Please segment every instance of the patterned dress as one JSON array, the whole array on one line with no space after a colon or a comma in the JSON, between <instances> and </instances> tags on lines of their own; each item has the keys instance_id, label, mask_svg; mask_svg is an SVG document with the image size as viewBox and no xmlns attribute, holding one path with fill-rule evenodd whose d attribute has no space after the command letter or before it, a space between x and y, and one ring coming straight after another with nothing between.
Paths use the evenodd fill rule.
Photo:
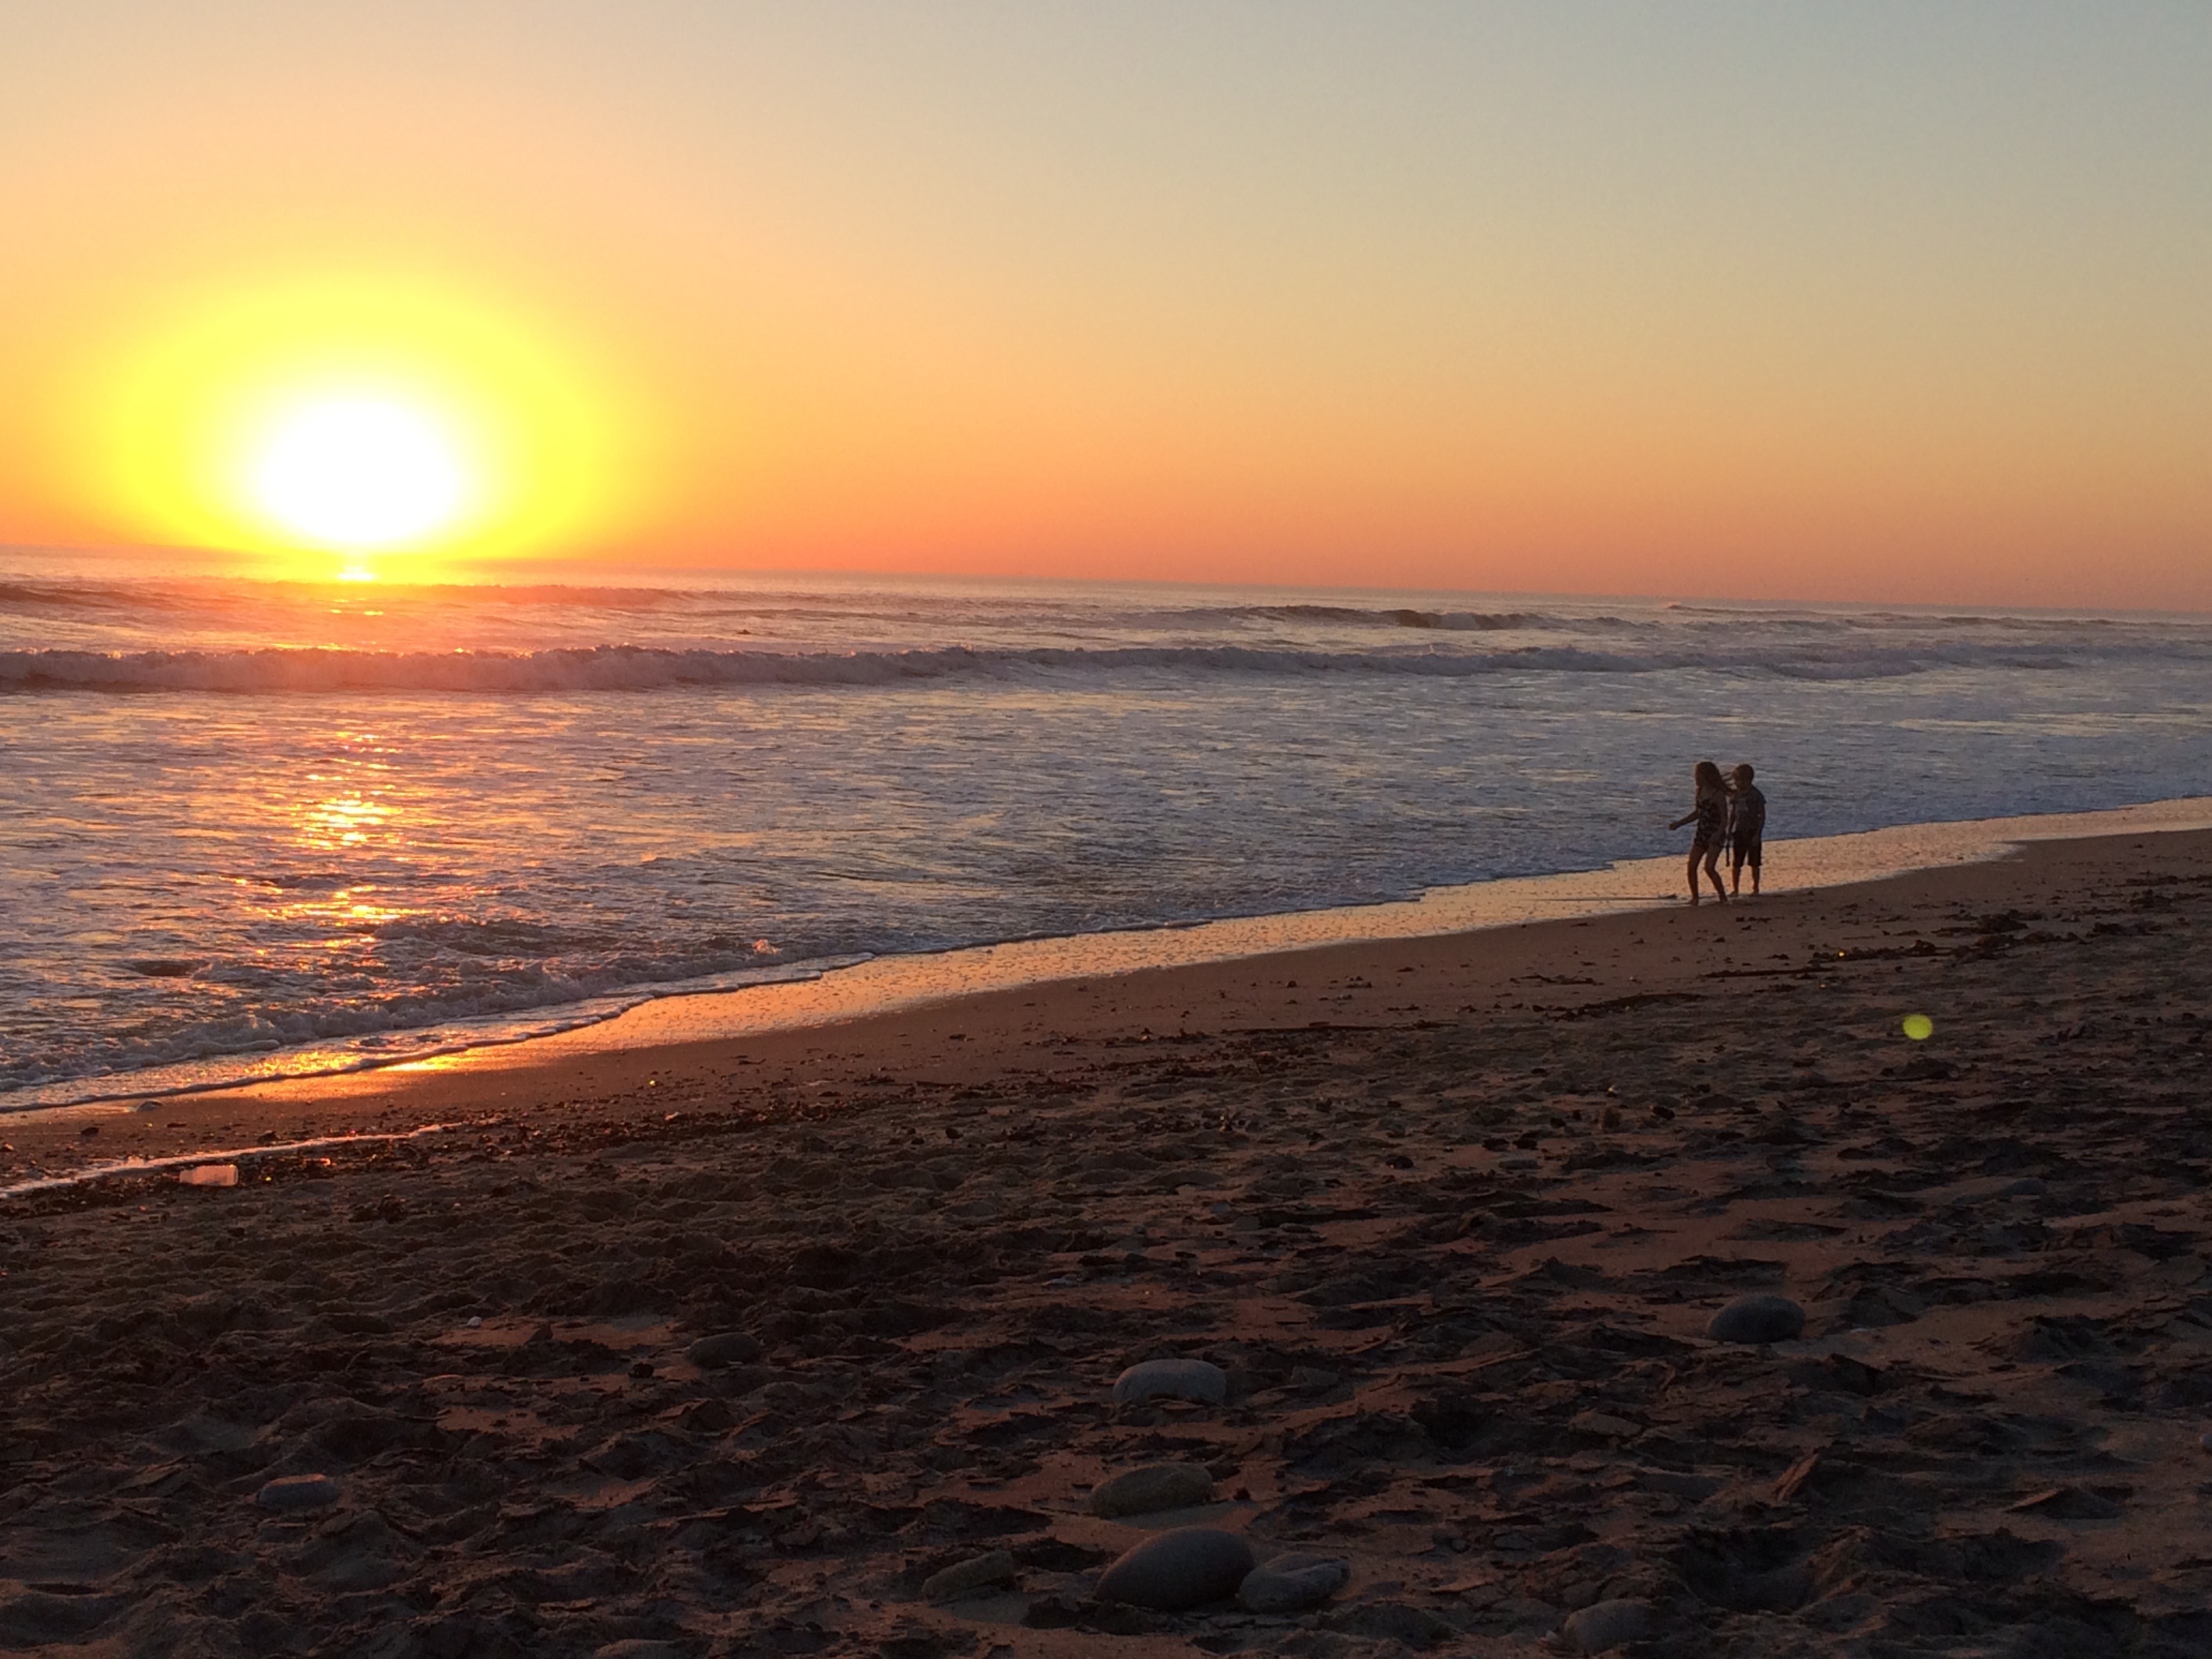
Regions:
<instances>
[{"instance_id":1,"label":"patterned dress","mask_svg":"<svg viewBox=\"0 0 2212 1659\"><path fill-rule=\"evenodd\" d=\"M1725 791L1703 790L1697 795L1694 845L1703 847L1720 844L1723 839L1729 817L1729 801Z\"/></svg>"}]
</instances>

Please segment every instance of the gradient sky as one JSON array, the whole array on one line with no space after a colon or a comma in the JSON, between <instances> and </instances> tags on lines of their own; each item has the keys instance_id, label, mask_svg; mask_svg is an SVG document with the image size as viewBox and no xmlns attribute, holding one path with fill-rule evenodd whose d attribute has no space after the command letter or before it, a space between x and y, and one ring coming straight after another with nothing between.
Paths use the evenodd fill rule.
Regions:
<instances>
[{"instance_id":1,"label":"gradient sky","mask_svg":"<svg viewBox=\"0 0 2212 1659\"><path fill-rule=\"evenodd\" d=\"M501 550L679 563L1826 599L2212 608L2212 6L2186 3L1019 3L750 5L731 0L74 1L0 9L0 542L85 544L195 540L144 459L198 404L165 391L269 337L398 337L534 422L522 467L553 507L514 518Z\"/></svg>"}]
</instances>

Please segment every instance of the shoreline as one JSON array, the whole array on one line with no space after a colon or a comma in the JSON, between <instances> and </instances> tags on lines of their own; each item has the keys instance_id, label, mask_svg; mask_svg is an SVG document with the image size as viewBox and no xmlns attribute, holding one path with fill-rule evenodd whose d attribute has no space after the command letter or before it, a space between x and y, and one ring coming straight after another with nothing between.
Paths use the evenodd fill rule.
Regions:
<instances>
[{"instance_id":1,"label":"shoreline","mask_svg":"<svg viewBox=\"0 0 2212 1659\"><path fill-rule=\"evenodd\" d=\"M802 1112L808 1091L835 1097L895 1062L941 1080L1047 1066L1054 1052L1206 1039L1242 1030L1407 1028L1534 1006L1696 995L1714 979L1805 979L1834 951L1885 950L1885 930L1857 919L1870 907L1911 912L2033 908L2077 872L2091 879L2111 848L2164 848L2154 856L2185 863L2212 840L2212 829L2142 828L2097 836L2063 834L2100 814L2005 820L1880 831L1828 841L1875 868L1903 840L1953 860L1825 886L1797 882L1732 904L1634 903L1528 920L1537 892L1587 879L1562 876L1449 890L1495 902L1502 889L1525 914L1453 932L1426 927L1446 910L1431 898L1351 913L1398 924L1348 939L1326 931L1340 911L993 946L933 957L878 958L817 980L760 986L734 995L659 1000L600 1025L380 1067L250 1082L150 1098L26 1110L0 1119L0 1188L55 1179L131 1177L136 1160L173 1160L255 1136L289 1145L334 1132L378 1134L495 1116L574 1111L594 1102L664 1102L667 1110L696 1109L732 1080L750 1077L787 1091L784 1109ZM1631 861L1595 875L1628 889L1670 860ZM2192 820L2211 800L2118 810L2164 821ZM1279 942L1273 951L1222 951L1257 935Z\"/></svg>"},{"instance_id":2,"label":"shoreline","mask_svg":"<svg viewBox=\"0 0 2212 1659\"><path fill-rule=\"evenodd\" d=\"M557 1064L577 1056L686 1045L845 1022L1024 986L1242 960L1340 945L1442 936L1680 906L1685 854L1616 860L1603 869L1498 879L1430 889L1419 898L1051 937L763 970L762 980L742 987L614 994L624 1008L564 1024L564 1006L548 1006L530 1022L546 1028L460 1041L396 1057L355 1054L330 1063L256 1073L238 1055L238 1074L173 1081L199 1068L191 1061L15 1091L21 1104L0 1097L0 1127L51 1113L128 1110L122 1103L472 1064L501 1067ZM1998 858L2031 842L2212 828L2212 797L2181 797L2096 811L1910 824L1771 843L1783 878L1765 886L1764 898L1869 882Z\"/></svg>"},{"instance_id":3,"label":"shoreline","mask_svg":"<svg viewBox=\"0 0 2212 1659\"><path fill-rule=\"evenodd\" d=\"M1417 899L996 944L925 956L883 956L806 981L653 1000L606 1021L544 1039L573 1054L673 1046L834 1024L983 994L1093 977L1213 966L1337 947L1453 937L1488 931L1685 908L1684 854L1614 861L1601 870L1513 878L1431 889ZM1773 842L1784 876L1753 901L1872 883L1995 859L2035 842L2212 830L2212 797L2191 797L2080 813L1937 822Z\"/></svg>"}]
</instances>

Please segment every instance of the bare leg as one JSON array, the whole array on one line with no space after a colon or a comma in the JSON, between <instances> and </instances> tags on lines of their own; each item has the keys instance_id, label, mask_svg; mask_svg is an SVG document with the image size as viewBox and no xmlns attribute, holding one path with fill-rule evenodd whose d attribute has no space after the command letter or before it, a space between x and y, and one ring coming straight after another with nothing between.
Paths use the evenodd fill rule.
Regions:
<instances>
[{"instance_id":1,"label":"bare leg","mask_svg":"<svg viewBox=\"0 0 2212 1659\"><path fill-rule=\"evenodd\" d=\"M1740 894L1741 876L1746 860L1746 854L1739 850L1732 854L1731 892ZM1756 873L1754 873L1754 892L1756 893Z\"/></svg>"},{"instance_id":2,"label":"bare leg","mask_svg":"<svg viewBox=\"0 0 2212 1659\"><path fill-rule=\"evenodd\" d=\"M1705 867L1717 900L1725 902L1727 895L1719 868L1720 848L1717 845L1707 851L1705 858Z\"/></svg>"},{"instance_id":3,"label":"bare leg","mask_svg":"<svg viewBox=\"0 0 2212 1659\"><path fill-rule=\"evenodd\" d=\"M1754 896L1758 896L1760 890L1761 872L1760 865L1753 862L1752 868Z\"/></svg>"},{"instance_id":4,"label":"bare leg","mask_svg":"<svg viewBox=\"0 0 2212 1659\"><path fill-rule=\"evenodd\" d=\"M1700 849L1693 848L1689 856L1687 872L1690 905L1696 906L1699 902L1698 867Z\"/></svg>"}]
</instances>

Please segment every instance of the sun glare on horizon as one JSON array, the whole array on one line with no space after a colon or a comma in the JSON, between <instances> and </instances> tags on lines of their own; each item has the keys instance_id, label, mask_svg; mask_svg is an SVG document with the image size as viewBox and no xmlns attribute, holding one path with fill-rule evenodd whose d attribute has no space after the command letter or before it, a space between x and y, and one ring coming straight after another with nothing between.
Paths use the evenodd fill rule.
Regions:
<instances>
[{"instance_id":1,"label":"sun glare on horizon","mask_svg":"<svg viewBox=\"0 0 2212 1659\"><path fill-rule=\"evenodd\" d=\"M243 564L308 575L372 580L388 559L418 578L453 560L562 552L629 522L650 471L636 464L644 417L596 359L569 344L558 321L511 299L477 295L436 283L365 274L237 284L173 300L116 338L102 367L83 375L82 440L88 493L114 503L137 540L233 550Z\"/></svg>"},{"instance_id":2,"label":"sun glare on horizon","mask_svg":"<svg viewBox=\"0 0 2212 1659\"><path fill-rule=\"evenodd\" d=\"M315 544L349 554L402 548L451 527L468 510L473 483L460 439L432 410L386 396L353 394L309 398L279 411L254 449L246 484L256 506L283 529Z\"/></svg>"}]
</instances>

